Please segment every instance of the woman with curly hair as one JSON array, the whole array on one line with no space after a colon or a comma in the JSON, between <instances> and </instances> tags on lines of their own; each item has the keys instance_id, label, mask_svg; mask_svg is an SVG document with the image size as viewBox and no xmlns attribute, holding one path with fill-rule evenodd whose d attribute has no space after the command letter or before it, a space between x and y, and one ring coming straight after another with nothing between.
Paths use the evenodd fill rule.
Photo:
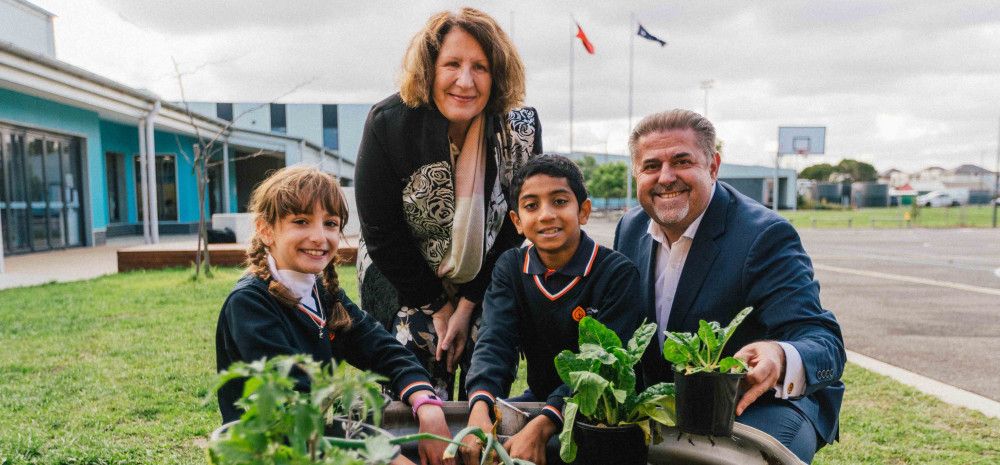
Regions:
<instances>
[{"instance_id":1,"label":"woman with curly hair","mask_svg":"<svg viewBox=\"0 0 1000 465\"><path fill-rule=\"evenodd\" d=\"M524 68L516 49L492 17L469 7L457 11L434 14L412 40L404 56L399 92L376 104L368 115L358 155L355 180L362 239L357 257L362 309L376 316L403 344L413 351L428 369L439 396L452 399L455 366L468 366L482 300L498 254L523 242L507 215L511 205L508 190L513 172L529 158L542 152L541 129L535 109L521 106L524 96ZM458 399L465 399L463 379L459 380Z\"/></svg>"}]
</instances>

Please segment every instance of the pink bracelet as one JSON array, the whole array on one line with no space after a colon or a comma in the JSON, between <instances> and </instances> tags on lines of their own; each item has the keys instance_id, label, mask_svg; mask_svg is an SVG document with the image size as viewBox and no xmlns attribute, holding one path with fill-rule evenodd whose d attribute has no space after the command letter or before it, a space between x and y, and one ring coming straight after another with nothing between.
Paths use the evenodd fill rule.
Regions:
<instances>
[{"instance_id":1,"label":"pink bracelet","mask_svg":"<svg viewBox=\"0 0 1000 465\"><path fill-rule=\"evenodd\" d=\"M424 405L434 405L439 407L443 406L442 400L435 395L431 394L416 401L412 405L412 411L414 418L417 418L417 413L419 408Z\"/></svg>"}]
</instances>

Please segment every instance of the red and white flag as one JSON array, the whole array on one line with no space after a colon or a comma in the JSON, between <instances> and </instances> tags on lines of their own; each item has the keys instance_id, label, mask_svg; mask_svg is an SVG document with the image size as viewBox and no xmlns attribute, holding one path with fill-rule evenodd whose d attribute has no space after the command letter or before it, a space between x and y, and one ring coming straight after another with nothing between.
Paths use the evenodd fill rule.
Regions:
<instances>
[{"instance_id":1,"label":"red and white flag","mask_svg":"<svg viewBox=\"0 0 1000 465\"><path fill-rule=\"evenodd\" d=\"M584 32L578 23L576 23L577 27L577 32L576 37L580 39L584 47L589 54L594 54L595 50L593 44L589 40Z\"/></svg>"}]
</instances>

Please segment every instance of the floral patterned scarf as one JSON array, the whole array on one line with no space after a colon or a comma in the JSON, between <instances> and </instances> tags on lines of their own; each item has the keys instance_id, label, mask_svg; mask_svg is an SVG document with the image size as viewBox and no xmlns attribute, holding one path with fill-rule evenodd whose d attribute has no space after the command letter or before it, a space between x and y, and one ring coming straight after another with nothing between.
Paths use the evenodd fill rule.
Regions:
<instances>
[{"instance_id":1,"label":"floral patterned scarf","mask_svg":"<svg viewBox=\"0 0 1000 465\"><path fill-rule=\"evenodd\" d=\"M458 158L452 162L455 185L455 211L452 226L452 240L450 249L438 267L437 275L456 283L464 283L473 280L480 270L483 261L485 220L484 201L484 185L486 162L486 147L483 135L483 115L479 114L471 122Z\"/></svg>"}]
</instances>

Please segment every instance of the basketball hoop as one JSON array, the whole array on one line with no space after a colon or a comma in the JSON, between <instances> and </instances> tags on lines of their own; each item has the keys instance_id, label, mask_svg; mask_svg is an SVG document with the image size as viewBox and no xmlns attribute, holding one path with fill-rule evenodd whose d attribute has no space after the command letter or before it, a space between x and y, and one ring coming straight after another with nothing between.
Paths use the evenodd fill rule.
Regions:
<instances>
[{"instance_id":1,"label":"basketball hoop","mask_svg":"<svg viewBox=\"0 0 1000 465\"><path fill-rule=\"evenodd\" d=\"M798 155L807 155L808 153L808 149L804 148L798 148L795 153Z\"/></svg>"}]
</instances>

